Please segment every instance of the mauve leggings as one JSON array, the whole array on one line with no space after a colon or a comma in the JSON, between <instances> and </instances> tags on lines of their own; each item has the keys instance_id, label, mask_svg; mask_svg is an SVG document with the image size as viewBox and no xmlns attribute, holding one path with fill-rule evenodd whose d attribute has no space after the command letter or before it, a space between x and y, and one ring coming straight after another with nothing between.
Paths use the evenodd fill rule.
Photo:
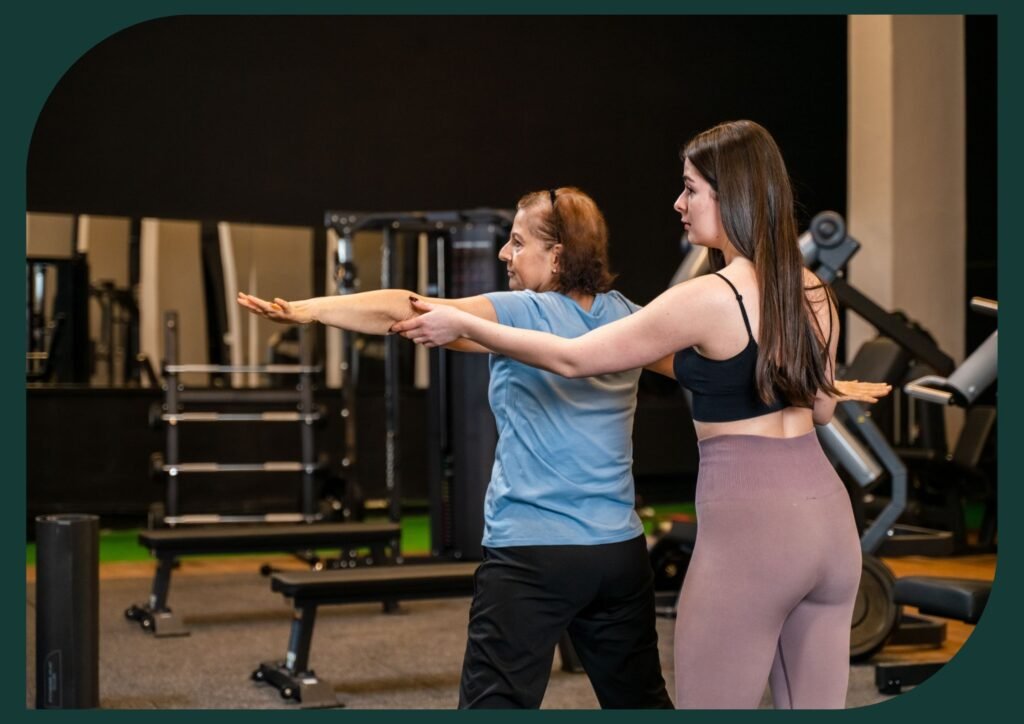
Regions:
<instances>
[{"instance_id":1,"label":"mauve leggings","mask_svg":"<svg viewBox=\"0 0 1024 724\"><path fill-rule=\"evenodd\" d=\"M757 708L768 679L776 708L843 708L848 684L851 619L861 572L861 550L848 493L821 449L814 432L794 438L773 438L751 435L722 435L699 442L700 464L696 495L698 536L680 597L675 632L676 707L682 708Z\"/></svg>"}]
</instances>

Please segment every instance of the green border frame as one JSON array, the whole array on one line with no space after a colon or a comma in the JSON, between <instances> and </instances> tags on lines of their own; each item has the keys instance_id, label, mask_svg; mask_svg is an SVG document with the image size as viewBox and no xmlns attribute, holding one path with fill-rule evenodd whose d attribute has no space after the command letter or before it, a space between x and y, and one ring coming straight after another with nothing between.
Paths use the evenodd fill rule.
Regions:
<instances>
[{"instance_id":1,"label":"green border frame","mask_svg":"<svg viewBox=\"0 0 1024 724\"><path fill-rule=\"evenodd\" d=\"M3 527L2 565L20 597L2 602L12 629L13 652L3 658L4 708L15 721L59 715L25 709L21 677L25 650L24 602L25 412L23 369L22 272L27 151L38 114L63 74L92 47L121 30L147 20L179 14L783 14L998 14L998 214L1001 302L1011 311L1018 308L1020 291L1009 283L1009 272L1020 259L1020 246L1011 218L1022 185L1016 170L1024 167L1020 134L1015 132L1022 125L1020 80L1013 72L1022 65L1021 38L1024 34L1020 1L1000 0L917 2L847 1L824 4L807 0L726 0L714 3L601 0L497 1L485 4L454 0L353 0L348 2L323 0L207 0L93 1L47 0L6 10L0 46L4 75L2 223L4 232L3 294L13 312L16 341L13 352L3 356L3 408L14 423L6 425L3 451L7 459L9 512ZM1021 493L1015 477L1021 466L1007 451L1021 424L1013 411L1020 400L1019 381L1005 375L1001 387L1002 409L1011 411L1000 428L1001 544L996 589L981 624L958 656L928 683L885 704L840 712L654 712L640 717L683 717L677 721L731 721L756 717L789 717L809 721L824 718L875 722L931 719L937 721L1010 720L1016 703L1021 668L1019 649L1024 642L1015 614L1021 603L1021 535L1005 521L1021 507ZM259 711L144 712L75 711L65 715L98 721L109 716L148 720L193 717L253 721L283 714ZM439 720L454 716L479 717L480 713L420 712L343 712L299 713L290 716L336 716L360 721ZM615 712L544 712L486 714L491 719L511 721L531 717L569 719L621 717ZM1003 345L1000 366L1011 371L1021 360L1013 329Z\"/></svg>"}]
</instances>

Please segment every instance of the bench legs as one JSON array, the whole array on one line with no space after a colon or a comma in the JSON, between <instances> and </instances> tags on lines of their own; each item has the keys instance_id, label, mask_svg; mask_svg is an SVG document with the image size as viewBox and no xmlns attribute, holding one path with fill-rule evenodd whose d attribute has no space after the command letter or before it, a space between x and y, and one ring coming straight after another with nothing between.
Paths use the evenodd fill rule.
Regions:
<instances>
[{"instance_id":1,"label":"bench legs","mask_svg":"<svg viewBox=\"0 0 1024 724\"><path fill-rule=\"evenodd\" d=\"M172 556L159 556L148 604L142 606L132 605L124 612L127 619L137 621L144 630L152 632L156 637L185 636L189 633L180 619L174 616L167 604L172 569L176 566L176 558Z\"/></svg>"},{"instance_id":2,"label":"bench legs","mask_svg":"<svg viewBox=\"0 0 1024 724\"><path fill-rule=\"evenodd\" d=\"M943 666L944 662L916 662L912 663L881 663L876 665L875 678L878 691L883 694L900 694L903 686L915 686L926 680Z\"/></svg>"},{"instance_id":3,"label":"bench legs","mask_svg":"<svg viewBox=\"0 0 1024 724\"><path fill-rule=\"evenodd\" d=\"M172 572L178 563L177 555L156 553L157 564L148 603L143 605L131 605L125 611L126 619L138 622L143 630L151 632L157 637L185 636L190 635L181 619L173 614L172 609L167 604ZM314 550L299 551L294 554L310 565L312 569L355 567L359 562L352 556L346 557L344 548L335 560L318 558ZM395 562L395 553L398 549L398 538L392 538L385 542L374 542L369 545L370 553L364 563L368 565L386 565ZM387 613L395 613L400 609L397 599L383 599L383 610ZM269 575L276 571L266 564L261 569L262 575Z\"/></svg>"},{"instance_id":4,"label":"bench legs","mask_svg":"<svg viewBox=\"0 0 1024 724\"><path fill-rule=\"evenodd\" d=\"M344 706L338 700L332 685L328 682L317 679L315 672L308 668L309 653L317 609L316 604L307 604L301 606L297 605L290 632L288 651L285 662L262 662L250 676L254 681L267 683L277 688L281 696L286 699L294 699L300 702L302 708L323 708Z\"/></svg>"}]
</instances>

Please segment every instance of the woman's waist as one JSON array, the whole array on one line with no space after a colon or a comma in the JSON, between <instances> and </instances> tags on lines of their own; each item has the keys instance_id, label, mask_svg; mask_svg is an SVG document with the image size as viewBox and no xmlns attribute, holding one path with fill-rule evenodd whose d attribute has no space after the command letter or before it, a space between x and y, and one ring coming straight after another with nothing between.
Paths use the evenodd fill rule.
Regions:
<instances>
[{"instance_id":1,"label":"woman's waist","mask_svg":"<svg viewBox=\"0 0 1024 724\"><path fill-rule=\"evenodd\" d=\"M635 504L634 481L628 466L618 476L582 477L566 476L560 473L548 474L538 471L518 470L518 474L511 474L507 466L496 464L485 496L494 505L506 507L524 506L532 510L564 512L576 510L587 511L615 510L624 506L631 509Z\"/></svg>"},{"instance_id":2,"label":"woman's waist","mask_svg":"<svg viewBox=\"0 0 1024 724\"><path fill-rule=\"evenodd\" d=\"M758 416L735 420L721 422L693 420L698 443L721 435L736 435L755 436L778 439L799 437L814 431L812 411L806 408L788 407Z\"/></svg>"},{"instance_id":3,"label":"woman's waist","mask_svg":"<svg viewBox=\"0 0 1024 724\"><path fill-rule=\"evenodd\" d=\"M509 486L536 486L542 489L589 488L599 491L622 485L631 485L633 454L631 440L612 446L593 444L568 447L560 441L540 441L532 448L524 444L524 438L505 435L500 439L495 451L495 468L491 477L505 477Z\"/></svg>"},{"instance_id":4,"label":"woman's waist","mask_svg":"<svg viewBox=\"0 0 1024 724\"><path fill-rule=\"evenodd\" d=\"M541 501L492 494L493 489L488 492L484 513L485 525L485 540L502 545L549 544L556 542L568 544L586 544L616 542L638 535L643 529L633 505L625 500L605 499L596 498L584 501L566 499L560 501L549 498Z\"/></svg>"}]
</instances>

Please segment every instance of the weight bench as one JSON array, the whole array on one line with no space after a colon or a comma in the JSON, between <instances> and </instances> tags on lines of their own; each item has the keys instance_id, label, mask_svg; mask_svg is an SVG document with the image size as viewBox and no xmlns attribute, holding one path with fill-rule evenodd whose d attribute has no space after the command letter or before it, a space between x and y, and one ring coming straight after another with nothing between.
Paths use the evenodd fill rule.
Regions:
<instances>
[{"instance_id":1,"label":"weight bench","mask_svg":"<svg viewBox=\"0 0 1024 724\"><path fill-rule=\"evenodd\" d=\"M291 627L287 656L284 662L262 662L250 676L254 681L267 683L277 688L282 698L298 700L303 708L341 707L331 683L317 678L308 663L311 640L318 606L379 601L383 599L401 600L467 597L473 595L473 579L478 563L450 563L446 562L322 571L278 572L272 576L271 589L293 600L295 611Z\"/></svg>"},{"instance_id":2,"label":"weight bench","mask_svg":"<svg viewBox=\"0 0 1024 724\"><path fill-rule=\"evenodd\" d=\"M189 635L180 618L174 616L167 604L171 575L179 557L189 555L224 553L309 551L319 548L336 548L341 551L368 546L372 552L365 563L390 563L399 550L400 526L395 523L312 523L287 525L226 525L148 530L140 532L137 540L157 558L157 566L148 603L144 605L132 605L124 612L127 619L137 621L143 629L159 637ZM324 562L314 557L310 563L321 568Z\"/></svg>"},{"instance_id":3,"label":"weight bench","mask_svg":"<svg viewBox=\"0 0 1024 724\"><path fill-rule=\"evenodd\" d=\"M922 614L960 620L975 625L984 611L991 589L991 581L918 576L897 579L894 589L894 602L899 605L916 606ZM881 663L876 665L875 678L878 691L884 694L900 694L902 687L920 684L941 668L945 662L916 662L912 663Z\"/></svg>"}]
</instances>

